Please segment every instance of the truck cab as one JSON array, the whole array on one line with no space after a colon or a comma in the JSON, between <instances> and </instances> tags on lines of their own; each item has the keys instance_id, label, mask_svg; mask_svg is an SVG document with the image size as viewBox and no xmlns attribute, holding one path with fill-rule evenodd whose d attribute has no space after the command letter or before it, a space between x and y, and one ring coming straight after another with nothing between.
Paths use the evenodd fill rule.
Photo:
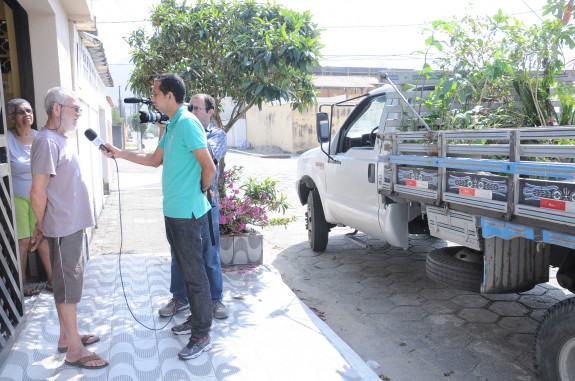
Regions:
<instances>
[{"instance_id":1,"label":"truck cab","mask_svg":"<svg viewBox=\"0 0 575 381\"><path fill-rule=\"evenodd\" d=\"M296 186L300 200L303 205L308 204L307 225L310 242L314 251L324 251L327 245L328 235L331 226L340 225L348 226L385 241L396 247L408 248L408 224L420 215L419 204L406 201L382 197L378 192L378 166L383 164L379 159L381 154L385 154L384 147L378 136L387 131L393 131L395 127L390 127L388 121L397 117L397 112L388 111L399 103L397 97L388 97L396 92L393 86L385 85L363 96L328 106L330 113L322 112L318 113L318 141L322 145L303 154L298 163L298 178ZM335 107L351 107L355 107L334 137L330 139L329 121ZM309 198L313 198L312 203L308 203Z\"/></svg>"}]
</instances>

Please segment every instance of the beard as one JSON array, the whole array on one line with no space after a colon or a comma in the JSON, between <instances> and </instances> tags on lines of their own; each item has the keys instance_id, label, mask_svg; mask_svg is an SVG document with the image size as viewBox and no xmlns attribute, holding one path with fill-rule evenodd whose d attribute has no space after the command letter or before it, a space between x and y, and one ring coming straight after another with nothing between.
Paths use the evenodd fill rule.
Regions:
<instances>
[{"instance_id":1,"label":"beard","mask_svg":"<svg viewBox=\"0 0 575 381\"><path fill-rule=\"evenodd\" d=\"M70 133L74 132L77 128L77 121L75 117L64 117L66 118L62 118L62 125L64 128L64 134L67 135Z\"/></svg>"}]
</instances>

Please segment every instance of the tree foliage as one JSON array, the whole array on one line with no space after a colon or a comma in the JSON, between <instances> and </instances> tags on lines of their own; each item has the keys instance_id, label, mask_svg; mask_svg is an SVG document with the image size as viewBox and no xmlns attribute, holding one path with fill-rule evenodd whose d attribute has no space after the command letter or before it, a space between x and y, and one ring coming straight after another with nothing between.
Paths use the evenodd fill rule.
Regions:
<instances>
[{"instance_id":1,"label":"tree foliage","mask_svg":"<svg viewBox=\"0 0 575 381\"><path fill-rule=\"evenodd\" d=\"M471 128L550 125L560 120L551 104L552 88L556 87L560 89L565 85L556 81L556 76L565 70L564 52L565 47L574 48L575 27L564 20L568 0L549 0L544 13L553 16L536 25L526 25L515 18L505 15L500 11L492 17L478 17L466 16L457 19L434 21L428 29L429 36L426 40L427 53L438 52L432 63L443 73L435 90L426 101L428 108L435 110L432 120L439 121L440 128ZM429 77L434 70L427 60L422 71ZM574 102L564 90L559 90L566 102Z\"/></svg>"},{"instance_id":2,"label":"tree foliage","mask_svg":"<svg viewBox=\"0 0 575 381\"><path fill-rule=\"evenodd\" d=\"M143 143L144 135L148 129L149 125L149 123L140 123L140 114L137 112L135 112L131 114L130 118L132 125L133 130L138 132L140 141L139 142L142 147L145 145Z\"/></svg>"},{"instance_id":3,"label":"tree foliage","mask_svg":"<svg viewBox=\"0 0 575 381\"><path fill-rule=\"evenodd\" d=\"M112 124L115 125L123 125L124 120L121 116L119 111L117 107L113 107L115 108L112 108Z\"/></svg>"},{"instance_id":4,"label":"tree foliage","mask_svg":"<svg viewBox=\"0 0 575 381\"><path fill-rule=\"evenodd\" d=\"M150 16L153 32L148 34L144 28L134 31L128 39L131 48L131 59L135 67L128 85L134 93L148 96L153 78L160 73L173 72L179 73L186 82L190 97L194 93L207 93L214 97L218 106L226 95L233 99L235 106L227 123L223 125L217 107L214 116L215 123L226 131L254 105L261 107L264 102L292 102L293 108L300 108L315 101L315 91L310 74L312 66L317 65L321 46L319 39L320 33L309 12L299 13L275 4L262 4L252 0L235 1L200 0L189 6L186 1L168 0L152 8Z\"/></svg>"}]
</instances>

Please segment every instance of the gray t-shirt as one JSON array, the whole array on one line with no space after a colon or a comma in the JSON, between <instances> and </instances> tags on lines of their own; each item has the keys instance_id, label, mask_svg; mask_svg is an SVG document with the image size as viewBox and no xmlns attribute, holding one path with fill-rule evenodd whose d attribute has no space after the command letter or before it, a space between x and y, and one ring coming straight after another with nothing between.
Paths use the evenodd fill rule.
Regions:
<instances>
[{"instance_id":1,"label":"gray t-shirt","mask_svg":"<svg viewBox=\"0 0 575 381\"><path fill-rule=\"evenodd\" d=\"M48 237L61 237L70 235L80 230L95 225L87 186L82 176L77 156L67 137L48 129L44 129L37 134L31 149L31 164L32 174L51 174L47 189L47 206L43 224L43 234Z\"/></svg>"}]
</instances>

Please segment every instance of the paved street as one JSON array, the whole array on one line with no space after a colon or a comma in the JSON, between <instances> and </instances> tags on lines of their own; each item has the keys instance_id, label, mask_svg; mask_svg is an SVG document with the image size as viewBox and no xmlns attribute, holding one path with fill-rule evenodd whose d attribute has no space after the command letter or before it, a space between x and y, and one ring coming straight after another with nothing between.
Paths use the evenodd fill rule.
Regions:
<instances>
[{"instance_id":1,"label":"paved street","mask_svg":"<svg viewBox=\"0 0 575 381\"><path fill-rule=\"evenodd\" d=\"M425 271L425 257L430 250L448 245L445 241L425 236L412 236L409 250L396 249L362 234L357 234L367 247L362 248L344 236L353 230L346 228L333 228L326 252L318 255L310 250L304 225L305 208L298 204L294 183L298 158L280 159L266 159L229 153L226 165L242 165L250 176L261 178L269 177L280 181L280 189L287 195L292 208L286 213L299 218L285 227L265 228L264 235L266 240L265 261L278 269L287 285L364 359L374 366L379 365L376 373L393 381L414 380L443 380L533 380L533 340L538 321L546 309L571 293L558 287L555 282L539 286L528 292L517 294L480 295L443 286L427 278Z\"/></svg>"},{"instance_id":2,"label":"paved street","mask_svg":"<svg viewBox=\"0 0 575 381\"><path fill-rule=\"evenodd\" d=\"M188 361L179 360L177 354L188 341L190 335L174 335L170 329L186 320L189 309L180 311L171 318L160 317L157 310L170 299L170 256L164 232L161 206L162 200L159 183L161 168L146 168L119 160L120 193L115 184L98 219L98 227L92 231L88 254L90 259L86 264L82 300L78 304L79 332L96 334L100 339L90 349L109 361L109 366L102 369L82 369L65 363L66 354L58 351L59 324L53 294L44 289L40 294L25 299L25 317L10 340L9 348L0 363L0 381L89 379L95 381L130 380L178 380L227 381L357 380L374 381L380 379L373 369L320 318L302 302L284 282L278 270L268 264L232 266L223 269L223 301L231 312L226 320L213 320L210 333L213 348L208 352Z\"/></svg>"},{"instance_id":3,"label":"paved street","mask_svg":"<svg viewBox=\"0 0 575 381\"><path fill-rule=\"evenodd\" d=\"M545 309L566 297L566 292L552 282L522 294L481 295L449 288L429 280L425 273L425 256L431 249L446 246L447 242L423 236L412 236L409 250L396 249L362 234L357 236L366 246L362 247L345 237L352 229L338 227L332 231L326 252L320 254L310 251L304 226L305 207L299 206L294 187L297 158L264 158L231 152L226 157L226 166L242 165L246 176L280 180L279 189L286 194L291 207L285 215L299 218L287 226L264 228L264 263L277 269L289 287L384 379L393 381L414 380L533 380L533 339L537 324ZM157 239L146 252L167 252L160 206L150 202L160 191L160 170L151 168L143 168L118 160L121 170L121 188L124 195L136 186L140 201L123 204L121 208L158 209L157 218L137 219L122 222L125 226ZM99 238L91 243L91 256L118 251L118 243ZM138 251L138 235L124 237L123 252ZM102 226L98 229L119 229L119 218L117 226ZM112 207L102 213L118 213Z\"/></svg>"}]
</instances>

